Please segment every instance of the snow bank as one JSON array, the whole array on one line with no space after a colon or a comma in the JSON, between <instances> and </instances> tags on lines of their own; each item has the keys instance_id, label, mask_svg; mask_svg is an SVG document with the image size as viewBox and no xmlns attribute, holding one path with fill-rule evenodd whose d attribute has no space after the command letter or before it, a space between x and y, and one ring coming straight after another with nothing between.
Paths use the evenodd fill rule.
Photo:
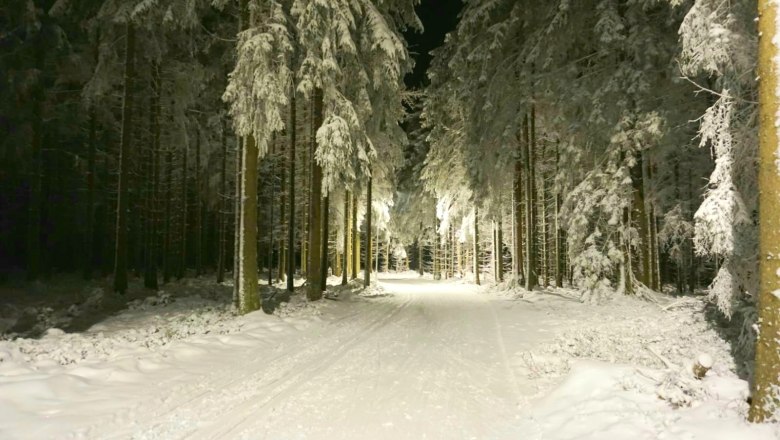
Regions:
<instances>
[{"instance_id":1,"label":"snow bank","mask_svg":"<svg viewBox=\"0 0 780 440\"><path fill-rule=\"evenodd\" d=\"M693 299L668 311L654 304L630 298L620 297L604 305L594 306L573 303L558 310L561 315L551 319L560 325L558 336L552 341L519 354L518 370L537 385L536 397L528 399L521 413L521 428L529 433L527 439L562 440L608 439L612 440L665 439L694 440L780 439L779 425L752 425L745 422L748 408L748 382L738 377L729 346L703 317L704 302ZM694 378L693 365L697 358L710 358L713 366L701 381ZM545 301L542 294L533 294L522 301Z\"/></svg>"},{"instance_id":2,"label":"snow bank","mask_svg":"<svg viewBox=\"0 0 780 440\"><path fill-rule=\"evenodd\" d=\"M165 298L150 297L143 301L131 302L128 311L93 326L85 333L66 333L60 329L50 328L40 339L18 338L12 341L0 341L0 374L7 374L18 369L30 371L45 365L65 365L76 364L86 361L105 361L120 352L130 352L138 349L152 351L176 341L195 335L236 333L242 329L243 322L233 319L235 315L230 305L196 296L171 302Z\"/></svg>"},{"instance_id":3,"label":"snow bank","mask_svg":"<svg viewBox=\"0 0 780 440\"><path fill-rule=\"evenodd\" d=\"M527 440L541 439L550 440L640 440L644 439L693 440L736 440L740 439L767 440L777 439L777 427L773 425L751 425L745 421L744 416L747 406L744 399L747 392L746 383L733 377L710 376L701 382L707 398L689 407L676 408L656 395L657 381L651 376L658 371L644 371L633 366L591 361L581 361L574 364L566 380L525 414L520 422L523 430L528 433Z\"/></svg>"},{"instance_id":4,"label":"snow bank","mask_svg":"<svg viewBox=\"0 0 780 440\"><path fill-rule=\"evenodd\" d=\"M165 293L129 302L126 310L95 325L81 333L68 333L56 328L50 328L39 338L17 338L13 340L0 340L0 438L51 438L51 432L77 432L80 427L89 427L92 417L122 414L132 421L133 413L117 409L127 404L116 400L114 396L138 396L141 401L155 384L149 382L150 374L162 381L177 383L182 380L182 371L197 371L228 356L247 350L272 350L279 337L307 327L319 319L321 305L310 304L298 295L270 316L260 311L239 317L233 309L228 289L215 289L211 280L190 280L180 285L170 287L177 292L175 296ZM198 386L197 376L182 384L182 390Z\"/></svg>"}]
</instances>

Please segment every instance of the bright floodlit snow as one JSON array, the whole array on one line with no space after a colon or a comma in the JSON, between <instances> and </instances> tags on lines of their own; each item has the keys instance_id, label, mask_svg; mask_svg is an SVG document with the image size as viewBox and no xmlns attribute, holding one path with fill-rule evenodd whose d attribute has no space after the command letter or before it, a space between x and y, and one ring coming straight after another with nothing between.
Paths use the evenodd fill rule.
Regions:
<instances>
[{"instance_id":1,"label":"bright floodlit snow","mask_svg":"<svg viewBox=\"0 0 780 440\"><path fill-rule=\"evenodd\" d=\"M622 297L599 307L582 303L562 291L526 294L456 282L437 282L410 274L383 274L378 285L366 292L356 288L335 288L338 296L312 304L297 296L271 316L259 312L237 317L223 302L195 296L168 301L146 301L77 335L51 330L39 340L0 341L0 438L7 439L472 439L603 439L758 440L779 438L777 425L750 425L745 422L747 383L735 376L728 345L706 324L701 313L702 303L692 298L660 305ZM701 356L711 356L713 367L702 382L690 373L691 362Z\"/></svg>"}]
</instances>

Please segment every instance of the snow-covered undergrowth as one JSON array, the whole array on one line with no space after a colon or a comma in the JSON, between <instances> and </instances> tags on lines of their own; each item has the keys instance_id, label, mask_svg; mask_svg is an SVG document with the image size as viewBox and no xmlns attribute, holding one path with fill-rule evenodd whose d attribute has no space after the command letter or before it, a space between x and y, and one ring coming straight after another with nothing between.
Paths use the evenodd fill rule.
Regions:
<instances>
[{"instance_id":1,"label":"snow-covered undergrowth","mask_svg":"<svg viewBox=\"0 0 780 440\"><path fill-rule=\"evenodd\" d=\"M217 285L210 279L193 279L170 285L156 295L127 301L123 310L93 325L85 331L69 333L57 328L48 328L40 338L7 337L0 341L0 438L51 438L51 431L88 429L95 414L102 414L110 419L125 402L114 396L131 396L143 403L144 396L154 394L155 383L148 382L152 376L166 382L177 394L165 398L180 398L198 386L196 378L179 383L188 374L199 376L196 368L224 368L220 362L225 356L237 356L245 351L274 350L280 337L294 334L319 320L321 304L310 304L303 295L295 295L270 316L260 310L240 317L233 308L230 287ZM132 412L120 411L133 424ZM90 434L78 434L77 438L97 438Z\"/></svg>"},{"instance_id":2,"label":"snow-covered undergrowth","mask_svg":"<svg viewBox=\"0 0 780 440\"><path fill-rule=\"evenodd\" d=\"M561 440L566 439L708 439L780 439L780 428L776 425L751 425L745 422L748 406L749 383L738 377L729 346L705 319L703 301L691 298L662 306L633 298L619 297L598 306L570 302L569 306L556 310L561 315L550 317L551 324L558 327L554 340L516 354L515 367L537 389L525 403L521 420L522 427L529 433L527 439ZM702 355L715 361L703 380L696 379L693 372L694 362ZM519 294L505 290L498 293L503 297L514 297L527 302L545 302L544 293ZM553 292L569 298L568 292Z\"/></svg>"},{"instance_id":3,"label":"snow-covered undergrowth","mask_svg":"<svg viewBox=\"0 0 780 440\"><path fill-rule=\"evenodd\" d=\"M241 330L242 323L233 319L235 315L230 305L195 296L170 302L152 296L142 302L131 302L128 311L95 325L84 333L68 333L56 328L49 329L41 339L19 338L12 341L0 341L0 371L7 369L9 363L33 365L54 362L61 365L75 364L85 360L106 360L119 350L138 348L153 350L194 335L213 334L231 334Z\"/></svg>"},{"instance_id":4,"label":"snow-covered undergrowth","mask_svg":"<svg viewBox=\"0 0 780 440\"><path fill-rule=\"evenodd\" d=\"M666 366L663 359L680 366L688 364L702 350L718 360L712 370L720 375L735 371L735 366L728 345L707 323L702 312L704 303L693 300L682 307L664 311L654 304L641 302L628 298L616 298L613 303L599 306L593 309L595 316L589 319L583 315L581 326L564 330L555 342L544 345L537 353L527 353L527 364L531 370L543 376L544 372L555 374L567 373L574 360L581 358L599 360L614 363L634 364L651 368L662 368Z\"/></svg>"},{"instance_id":5,"label":"snow-covered undergrowth","mask_svg":"<svg viewBox=\"0 0 780 440\"><path fill-rule=\"evenodd\" d=\"M36 326L46 328L41 338L25 338L7 334L0 342L0 374L17 374L36 371L40 369L77 364L86 361L106 361L120 354L153 352L176 341L185 341L193 336L216 335L228 335L240 332L246 327L247 320L238 316L231 303L231 293L229 287L216 285L209 279L189 279L169 286L154 295L128 301L125 310L94 325L84 332L68 333L53 325L70 322L50 319L51 313L42 316ZM305 300L302 295L296 295L289 303L284 303L273 312L277 317L301 319L319 316L319 306ZM102 298L102 294L95 293L91 298Z\"/></svg>"}]
</instances>

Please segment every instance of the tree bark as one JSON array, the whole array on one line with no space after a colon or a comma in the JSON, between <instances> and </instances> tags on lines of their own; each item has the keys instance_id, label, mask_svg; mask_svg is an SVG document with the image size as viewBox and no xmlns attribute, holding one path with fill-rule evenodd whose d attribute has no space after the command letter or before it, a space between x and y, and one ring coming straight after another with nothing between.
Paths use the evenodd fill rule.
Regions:
<instances>
[{"instance_id":1,"label":"tree bark","mask_svg":"<svg viewBox=\"0 0 780 440\"><path fill-rule=\"evenodd\" d=\"M358 200L356 192L352 192L352 200L351 229L352 247L351 245L352 271L350 278L353 280L357 278L359 270L359 259L360 255L359 248L359 231L357 225L357 214Z\"/></svg>"},{"instance_id":2,"label":"tree bark","mask_svg":"<svg viewBox=\"0 0 780 440\"><path fill-rule=\"evenodd\" d=\"M372 243L371 239L372 227L372 177L369 177L367 183L366 208L366 228L367 240L365 258L364 281L364 287L366 288L370 287L372 266Z\"/></svg>"},{"instance_id":3,"label":"tree bark","mask_svg":"<svg viewBox=\"0 0 780 440\"><path fill-rule=\"evenodd\" d=\"M434 280L441 280L441 247L439 229L439 220L434 209L433 234L433 276Z\"/></svg>"},{"instance_id":4,"label":"tree bark","mask_svg":"<svg viewBox=\"0 0 780 440\"><path fill-rule=\"evenodd\" d=\"M423 258L423 242L422 238L418 238L417 242L418 258L418 267L419 273L421 277L424 275Z\"/></svg>"},{"instance_id":5,"label":"tree bark","mask_svg":"<svg viewBox=\"0 0 780 440\"><path fill-rule=\"evenodd\" d=\"M327 287L327 279L329 263L329 195L325 195L323 199L322 226L322 240L321 263L320 288L322 292L325 292Z\"/></svg>"},{"instance_id":6,"label":"tree bark","mask_svg":"<svg viewBox=\"0 0 780 440\"><path fill-rule=\"evenodd\" d=\"M350 221L349 217L350 207L350 202L351 196L349 191L345 191L344 197L343 228L343 254L342 281L341 285L348 285L348 268L350 259L349 252L349 238Z\"/></svg>"},{"instance_id":7,"label":"tree bark","mask_svg":"<svg viewBox=\"0 0 780 440\"><path fill-rule=\"evenodd\" d=\"M164 206L165 215L163 237L162 263L163 267L163 283L168 283L172 275L171 256L171 244L172 240L171 221L172 191L173 157L173 153L170 149L170 144L166 153L165 166L165 182L165 208Z\"/></svg>"},{"instance_id":8,"label":"tree bark","mask_svg":"<svg viewBox=\"0 0 780 440\"><path fill-rule=\"evenodd\" d=\"M321 218L322 214L322 169L316 159L315 154L311 154L311 205L309 210L310 218L309 223L310 227L309 238L310 253L307 279L308 283L307 296L309 300L319 300L322 296L321 286L322 244ZM323 94L321 89L316 89L313 98L313 111L311 131L312 135L311 142L313 152L316 147L316 131L323 123Z\"/></svg>"},{"instance_id":9,"label":"tree bark","mask_svg":"<svg viewBox=\"0 0 780 440\"><path fill-rule=\"evenodd\" d=\"M285 190L287 177L287 169L285 157L286 149L280 144L279 159L281 167L281 173L279 189L281 200L281 208L279 212L279 220L278 224L280 231L278 242L277 272L276 281L278 283L282 282L283 278L286 273L286 267L285 269L287 255L284 237L285 225L284 216L287 210L287 199Z\"/></svg>"},{"instance_id":10,"label":"tree bark","mask_svg":"<svg viewBox=\"0 0 780 440\"><path fill-rule=\"evenodd\" d=\"M460 240L456 241L457 264L457 266L459 279L463 277L464 270L463 253L463 246Z\"/></svg>"},{"instance_id":11,"label":"tree bark","mask_svg":"<svg viewBox=\"0 0 780 440\"><path fill-rule=\"evenodd\" d=\"M525 281L523 254L523 246L524 242L523 235L523 229L525 226L523 220L523 176L522 172L523 168L524 146L524 140L522 136L518 136L517 149L515 153L513 193L513 228L515 236L513 246L513 271L516 282L520 285L524 285Z\"/></svg>"},{"instance_id":12,"label":"tree bark","mask_svg":"<svg viewBox=\"0 0 780 440\"><path fill-rule=\"evenodd\" d=\"M641 260L642 268L639 281L646 286L651 287L652 274L651 249L649 229L649 224L646 207L643 173L643 155L640 151L637 156L637 160L636 165L632 168L631 173L633 189L633 217L639 222L638 229L640 237L641 247Z\"/></svg>"},{"instance_id":13,"label":"tree bark","mask_svg":"<svg viewBox=\"0 0 780 440\"><path fill-rule=\"evenodd\" d=\"M268 181L267 190L268 197L267 200L268 212L267 227L268 238L267 261L266 265L268 284L270 287L273 283L273 263L274 257L275 231L274 214L275 194L276 158L274 157L276 152L276 136L274 133L272 142L271 153L268 158L270 165L270 173Z\"/></svg>"},{"instance_id":14,"label":"tree bark","mask_svg":"<svg viewBox=\"0 0 780 440\"><path fill-rule=\"evenodd\" d=\"M687 277L689 292L693 293L695 289L696 285L697 271L695 250L692 239L688 246L689 260L689 269ZM688 188L688 199L690 204L693 199L693 182L691 169L689 167L687 176ZM692 206L689 206L687 217L690 222L694 221L694 211Z\"/></svg>"},{"instance_id":15,"label":"tree bark","mask_svg":"<svg viewBox=\"0 0 780 440\"><path fill-rule=\"evenodd\" d=\"M498 270L497 251L498 247L497 240L497 228L495 220L491 221L492 233L492 244L491 261L491 265L493 270L494 282L497 283L498 281Z\"/></svg>"},{"instance_id":16,"label":"tree bark","mask_svg":"<svg viewBox=\"0 0 780 440\"><path fill-rule=\"evenodd\" d=\"M196 133L195 168L194 172L195 180L194 186L195 192L195 254L196 276L202 275L203 271L203 258L202 254L203 246L203 220L202 197L202 192L200 176L201 172L201 136L200 129L196 127Z\"/></svg>"},{"instance_id":17,"label":"tree bark","mask_svg":"<svg viewBox=\"0 0 780 440\"><path fill-rule=\"evenodd\" d=\"M562 248L563 232L560 223L560 212L561 206L560 189L556 188L554 191L554 228L555 232L554 243L554 250L556 262L555 269L555 279L556 287L559 288L563 287L563 280L565 269L565 262ZM559 147L556 142L555 158L556 176L559 171Z\"/></svg>"},{"instance_id":18,"label":"tree bark","mask_svg":"<svg viewBox=\"0 0 780 440\"><path fill-rule=\"evenodd\" d=\"M159 67L157 63L152 62L152 91L150 111L150 128L152 132L152 141L150 147L150 164L149 183L148 206L147 249L147 257L144 283L146 288L156 290L158 289L157 256L158 214L158 189L160 129L160 82Z\"/></svg>"},{"instance_id":19,"label":"tree bark","mask_svg":"<svg viewBox=\"0 0 780 440\"><path fill-rule=\"evenodd\" d=\"M497 266L498 282L503 282L504 278L503 255L503 224L502 217L499 213L499 218L497 224L497 250L496 248L497 256Z\"/></svg>"},{"instance_id":20,"label":"tree bark","mask_svg":"<svg viewBox=\"0 0 780 440\"><path fill-rule=\"evenodd\" d=\"M545 176L543 170L539 173L540 175L539 182L541 186L539 193L541 197L538 204L540 212L541 228L541 284L543 287L547 287L549 278L550 268L549 247L548 243L549 237L548 231L547 194L548 189ZM541 162L544 163L545 151L544 145L541 150Z\"/></svg>"},{"instance_id":21,"label":"tree bark","mask_svg":"<svg viewBox=\"0 0 780 440\"><path fill-rule=\"evenodd\" d=\"M187 261L188 210L188 191L188 149L185 144L182 154L182 169L181 194L182 204L181 213L182 217L181 228L181 239L179 244L180 248L179 256L180 260L178 270L177 278L181 279L186 275Z\"/></svg>"},{"instance_id":22,"label":"tree bark","mask_svg":"<svg viewBox=\"0 0 780 440\"><path fill-rule=\"evenodd\" d=\"M377 226L375 236L375 252L374 259L375 273L380 274L380 262L381 244L379 235L380 233L379 229Z\"/></svg>"},{"instance_id":23,"label":"tree bark","mask_svg":"<svg viewBox=\"0 0 780 440\"><path fill-rule=\"evenodd\" d=\"M651 243L653 247L653 289L657 291L661 291L663 279L661 269L661 261L662 257L658 235L658 218L655 203L653 200L650 204L650 231ZM648 181L652 182L655 175L655 165L652 163L648 163Z\"/></svg>"},{"instance_id":24,"label":"tree bark","mask_svg":"<svg viewBox=\"0 0 780 440\"><path fill-rule=\"evenodd\" d=\"M240 221L237 225L238 251L235 266L238 270L236 287L238 287L237 295L239 311L244 314L257 310L261 307L261 301L258 295L257 246L257 173L258 149L254 137L250 135L244 139L244 144L241 150L241 183L239 187L240 191L237 195L238 202L241 206ZM249 13L248 0L239 0L239 7L240 20L239 26L242 31L249 27Z\"/></svg>"},{"instance_id":25,"label":"tree bark","mask_svg":"<svg viewBox=\"0 0 780 440\"><path fill-rule=\"evenodd\" d=\"M289 155L288 157L290 178L288 187L289 197L288 230L287 245L288 251L287 258L287 280L286 287L287 291L292 293L294 289L295 257L295 231L296 219L295 176L296 162L295 164L296 144L296 103L295 80L293 80L291 85L290 96L290 104L289 143Z\"/></svg>"},{"instance_id":26,"label":"tree bark","mask_svg":"<svg viewBox=\"0 0 780 440\"><path fill-rule=\"evenodd\" d=\"M478 209L475 205L474 212L475 210L474 219L474 250L473 248L474 256L474 265L475 282L478 286L481 284L480 279L480 272L479 249L479 231L478 224L479 220Z\"/></svg>"},{"instance_id":27,"label":"tree bark","mask_svg":"<svg viewBox=\"0 0 780 440\"><path fill-rule=\"evenodd\" d=\"M384 269L385 267L385 272L389 273L390 271L390 254L391 242L390 237L388 237L385 250L385 264Z\"/></svg>"},{"instance_id":28,"label":"tree bark","mask_svg":"<svg viewBox=\"0 0 780 440\"><path fill-rule=\"evenodd\" d=\"M239 259L240 263L239 286L239 311L244 314L257 310L261 307L261 301L258 295L257 248L257 173L258 149L253 136L247 136L244 140L242 159L242 172L241 197L242 203L241 222L239 226Z\"/></svg>"},{"instance_id":29,"label":"tree bark","mask_svg":"<svg viewBox=\"0 0 780 440\"><path fill-rule=\"evenodd\" d=\"M525 227L526 251L525 289L530 291L534 289L538 284L536 253L536 231L535 198L534 166L533 162L534 156L534 140L531 134L534 112L532 108L530 125L528 114L524 118L523 124L524 150L524 158L523 162L524 166L523 175L525 179Z\"/></svg>"},{"instance_id":30,"label":"tree bark","mask_svg":"<svg viewBox=\"0 0 780 440\"><path fill-rule=\"evenodd\" d=\"M233 305L238 309L240 305L239 287L240 283L239 278L242 270L241 249L241 227L243 216L242 190L243 178L242 164L243 154L243 138L236 136L235 161L236 168L235 173L235 181L233 199L233 207L234 226L233 230L234 236L233 261L233 279L234 283L233 296Z\"/></svg>"},{"instance_id":31,"label":"tree bark","mask_svg":"<svg viewBox=\"0 0 780 440\"><path fill-rule=\"evenodd\" d=\"M302 188L305 188L304 199L304 203L301 228L301 257L300 261L301 269L301 273L306 277L308 273L309 245L308 243L310 227L311 187L309 182L310 178L311 166L309 155L311 148L311 136L310 134L308 146L302 149L302 161L301 174ZM311 126L311 117L313 113L311 107L303 107L308 110L304 118L304 122L308 121Z\"/></svg>"},{"instance_id":32,"label":"tree bark","mask_svg":"<svg viewBox=\"0 0 780 440\"><path fill-rule=\"evenodd\" d=\"M134 63L135 51L135 30L133 24L128 21L126 29L125 63L122 120L122 129L119 159L119 176L116 229L116 240L113 290L124 295L128 286L128 279L127 270L128 266L127 229L128 191L129 157L132 146L132 117L134 93L133 88L135 77Z\"/></svg>"},{"instance_id":33,"label":"tree bark","mask_svg":"<svg viewBox=\"0 0 780 440\"><path fill-rule=\"evenodd\" d=\"M777 36L776 22L778 11L777 3L770 0L758 0L759 23L759 45L758 62L759 92L759 168L758 172L759 194L759 275L758 318L759 328L756 346L755 371L749 419L754 422L770 421L778 417L780 402L780 319L780 297L776 293L780 287L780 195L780 172L777 167L778 130L775 122L778 114L778 68L777 63L778 49L775 43Z\"/></svg>"},{"instance_id":34,"label":"tree bark","mask_svg":"<svg viewBox=\"0 0 780 440\"><path fill-rule=\"evenodd\" d=\"M227 219L229 202L227 180L227 158L228 154L227 139L227 119L222 117L222 131L221 135L222 151L220 174L220 192L219 199L221 203L218 204L218 235L217 276L217 282L221 284L224 280L224 276L226 263L227 231Z\"/></svg>"}]
</instances>

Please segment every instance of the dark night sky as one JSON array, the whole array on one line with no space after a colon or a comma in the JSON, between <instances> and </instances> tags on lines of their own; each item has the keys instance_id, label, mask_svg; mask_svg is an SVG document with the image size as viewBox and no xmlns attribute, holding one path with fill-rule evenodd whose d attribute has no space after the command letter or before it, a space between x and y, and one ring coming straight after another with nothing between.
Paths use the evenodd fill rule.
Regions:
<instances>
[{"instance_id":1,"label":"dark night sky","mask_svg":"<svg viewBox=\"0 0 780 440\"><path fill-rule=\"evenodd\" d=\"M443 44L446 33L454 29L458 20L457 16L462 7L462 0L422 0L421 4L417 6L416 11L424 26L424 32L420 34L415 32L407 32L405 36L409 44L409 50L414 58L416 63L414 71L405 77L405 82L408 87L419 88L428 83L426 72L431 61L430 51Z\"/></svg>"}]
</instances>

